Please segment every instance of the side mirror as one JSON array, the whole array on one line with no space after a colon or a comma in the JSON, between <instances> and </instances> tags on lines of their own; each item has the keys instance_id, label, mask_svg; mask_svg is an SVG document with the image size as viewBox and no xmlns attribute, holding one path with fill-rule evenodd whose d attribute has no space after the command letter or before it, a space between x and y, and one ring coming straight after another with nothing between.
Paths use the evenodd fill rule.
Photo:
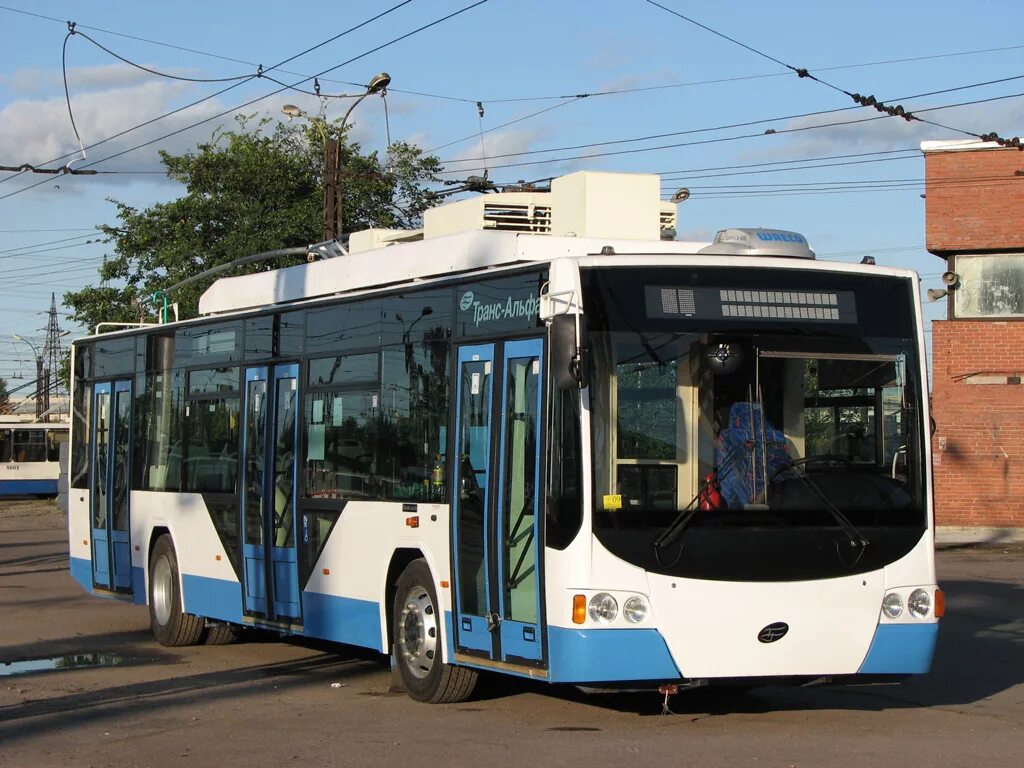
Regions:
<instances>
[{"instance_id":1,"label":"side mirror","mask_svg":"<svg viewBox=\"0 0 1024 768\"><path fill-rule=\"evenodd\" d=\"M551 318L549 329L550 358L556 389L561 390L582 388L586 386L584 371L587 370L583 338L577 338L577 315L563 314ZM580 336L585 335L581 326Z\"/></svg>"}]
</instances>

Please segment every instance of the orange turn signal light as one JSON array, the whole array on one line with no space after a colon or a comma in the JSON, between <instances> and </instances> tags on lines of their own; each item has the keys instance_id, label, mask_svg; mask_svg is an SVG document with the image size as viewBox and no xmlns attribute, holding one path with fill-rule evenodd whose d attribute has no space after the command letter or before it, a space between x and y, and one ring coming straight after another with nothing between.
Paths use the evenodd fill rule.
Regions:
<instances>
[{"instance_id":1,"label":"orange turn signal light","mask_svg":"<svg viewBox=\"0 0 1024 768\"><path fill-rule=\"evenodd\" d=\"M407 527L414 528L419 528L419 516L412 516L406 518L405 523Z\"/></svg>"},{"instance_id":2,"label":"orange turn signal light","mask_svg":"<svg viewBox=\"0 0 1024 768\"><path fill-rule=\"evenodd\" d=\"M572 619L574 624L581 624L585 623L587 611L587 603L585 595L575 595L573 598L573 606Z\"/></svg>"},{"instance_id":3,"label":"orange turn signal light","mask_svg":"<svg viewBox=\"0 0 1024 768\"><path fill-rule=\"evenodd\" d=\"M942 618L945 614L945 596L943 591L937 588L935 592L934 607L934 614L936 618Z\"/></svg>"}]
</instances>

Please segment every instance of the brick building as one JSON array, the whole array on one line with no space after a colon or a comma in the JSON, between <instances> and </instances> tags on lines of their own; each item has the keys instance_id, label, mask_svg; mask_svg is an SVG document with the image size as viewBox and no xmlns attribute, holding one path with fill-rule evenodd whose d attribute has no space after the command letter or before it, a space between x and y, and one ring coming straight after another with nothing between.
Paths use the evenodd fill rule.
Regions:
<instances>
[{"instance_id":1,"label":"brick building","mask_svg":"<svg viewBox=\"0 0 1024 768\"><path fill-rule=\"evenodd\" d=\"M926 185L926 249L946 261L947 320L933 322L932 359L932 413L936 423L933 450L937 526L1019 530L986 532L994 536L1024 533L1024 329L1024 152L977 141L923 142Z\"/></svg>"}]
</instances>

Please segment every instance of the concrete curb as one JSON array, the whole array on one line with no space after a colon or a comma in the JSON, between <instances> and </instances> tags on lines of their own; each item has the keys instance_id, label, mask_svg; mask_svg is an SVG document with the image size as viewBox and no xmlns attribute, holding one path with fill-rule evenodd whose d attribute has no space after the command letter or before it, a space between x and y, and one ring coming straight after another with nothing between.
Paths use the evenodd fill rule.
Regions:
<instances>
[{"instance_id":1,"label":"concrete curb","mask_svg":"<svg viewBox=\"0 0 1024 768\"><path fill-rule=\"evenodd\" d=\"M1024 544L1024 528L937 526L936 531L936 547L946 547L968 545Z\"/></svg>"}]
</instances>

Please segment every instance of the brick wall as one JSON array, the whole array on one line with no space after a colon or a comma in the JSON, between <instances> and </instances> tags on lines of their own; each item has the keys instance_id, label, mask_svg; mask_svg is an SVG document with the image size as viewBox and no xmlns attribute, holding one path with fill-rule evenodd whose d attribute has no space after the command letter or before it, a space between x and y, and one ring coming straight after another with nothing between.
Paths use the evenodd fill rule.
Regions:
<instances>
[{"instance_id":1,"label":"brick wall","mask_svg":"<svg viewBox=\"0 0 1024 768\"><path fill-rule=\"evenodd\" d=\"M1024 321L933 321L932 359L933 363L932 413L937 427L932 439L936 514L936 525L965 526L1024 527L1024 384L1008 384L1005 377L1024 374ZM1004 383L970 383L1001 379Z\"/></svg>"},{"instance_id":2,"label":"brick wall","mask_svg":"<svg viewBox=\"0 0 1024 768\"><path fill-rule=\"evenodd\" d=\"M1018 176L1015 172L1024 169L1024 151L1000 148L925 153L926 201L926 248L934 253L1024 249L1024 224L1021 219L1024 208L1024 175Z\"/></svg>"}]
</instances>

